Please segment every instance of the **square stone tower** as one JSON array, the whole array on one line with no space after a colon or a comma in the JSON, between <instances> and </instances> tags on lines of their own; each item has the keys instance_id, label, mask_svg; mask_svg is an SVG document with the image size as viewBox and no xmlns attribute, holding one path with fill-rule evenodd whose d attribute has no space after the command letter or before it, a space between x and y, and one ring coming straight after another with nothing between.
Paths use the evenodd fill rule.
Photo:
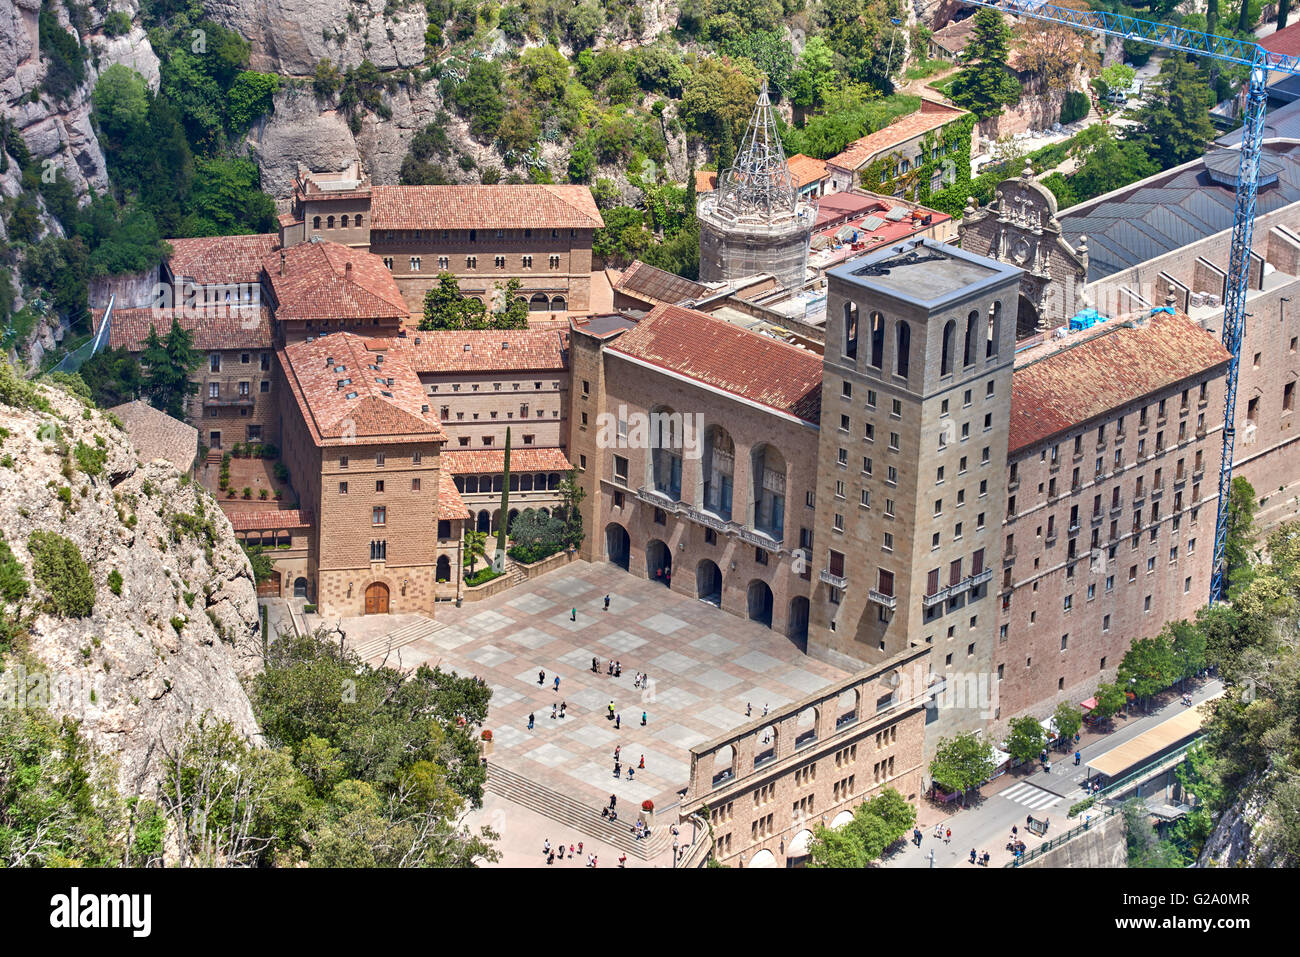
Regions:
<instances>
[{"instance_id":1,"label":"square stone tower","mask_svg":"<svg viewBox=\"0 0 1300 957\"><path fill-rule=\"evenodd\" d=\"M814 536L810 558L815 577L808 648L811 655L848 667L877 663L914 647L931 646L929 689L937 693L927 715L927 746L953 731L982 727L994 717L996 682L990 674L997 617L989 585L1001 553L1019 268L921 238L885 249L830 270Z\"/></svg>"}]
</instances>

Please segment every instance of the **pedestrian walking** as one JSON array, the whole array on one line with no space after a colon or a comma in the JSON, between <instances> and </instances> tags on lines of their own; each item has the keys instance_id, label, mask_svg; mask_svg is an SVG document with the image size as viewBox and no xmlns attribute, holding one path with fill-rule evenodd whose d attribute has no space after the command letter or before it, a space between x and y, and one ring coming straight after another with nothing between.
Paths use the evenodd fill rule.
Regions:
<instances>
[{"instance_id":1,"label":"pedestrian walking","mask_svg":"<svg viewBox=\"0 0 1300 957\"><path fill-rule=\"evenodd\" d=\"M613 776L616 778L621 778L621 764L618 760L614 762Z\"/></svg>"},{"instance_id":2,"label":"pedestrian walking","mask_svg":"<svg viewBox=\"0 0 1300 957\"><path fill-rule=\"evenodd\" d=\"M643 711L641 718L641 726L647 726L648 717L647 712Z\"/></svg>"},{"instance_id":3,"label":"pedestrian walking","mask_svg":"<svg viewBox=\"0 0 1300 957\"><path fill-rule=\"evenodd\" d=\"M553 865L555 861L556 857L555 852L553 851L547 854L547 865Z\"/></svg>"},{"instance_id":4,"label":"pedestrian walking","mask_svg":"<svg viewBox=\"0 0 1300 957\"><path fill-rule=\"evenodd\" d=\"M577 850L580 855L583 851L584 844L580 841L577 845Z\"/></svg>"},{"instance_id":5,"label":"pedestrian walking","mask_svg":"<svg viewBox=\"0 0 1300 957\"><path fill-rule=\"evenodd\" d=\"M539 675L538 682L539 685L544 685L545 681L545 671L539 671Z\"/></svg>"},{"instance_id":6,"label":"pedestrian walking","mask_svg":"<svg viewBox=\"0 0 1300 957\"><path fill-rule=\"evenodd\" d=\"M970 852L970 864L976 864L977 860L977 852L975 848L972 848Z\"/></svg>"},{"instance_id":7,"label":"pedestrian walking","mask_svg":"<svg viewBox=\"0 0 1300 957\"><path fill-rule=\"evenodd\" d=\"M593 673L599 673L598 658L593 657L592 661L592 665L591 669Z\"/></svg>"},{"instance_id":8,"label":"pedestrian walking","mask_svg":"<svg viewBox=\"0 0 1300 957\"><path fill-rule=\"evenodd\" d=\"M552 710L551 719L555 719L557 717L558 705L553 702Z\"/></svg>"},{"instance_id":9,"label":"pedestrian walking","mask_svg":"<svg viewBox=\"0 0 1300 957\"><path fill-rule=\"evenodd\" d=\"M620 759L621 745L616 745L615 750L614 748L613 756L616 761Z\"/></svg>"},{"instance_id":10,"label":"pedestrian walking","mask_svg":"<svg viewBox=\"0 0 1300 957\"><path fill-rule=\"evenodd\" d=\"M1081 752L1076 751L1074 761L1075 766L1079 766L1081 761Z\"/></svg>"},{"instance_id":11,"label":"pedestrian walking","mask_svg":"<svg viewBox=\"0 0 1300 957\"><path fill-rule=\"evenodd\" d=\"M576 607L571 608L571 621L576 623Z\"/></svg>"},{"instance_id":12,"label":"pedestrian walking","mask_svg":"<svg viewBox=\"0 0 1300 957\"><path fill-rule=\"evenodd\" d=\"M746 711L746 716L747 718L752 716L752 703L747 702Z\"/></svg>"},{"instance_id":13,"label":"pedestrian walking","mask_svg":"<svg viewBox=\"0 0 1300 957\"><path fill-rule=\"evenodd\" d=\"M557 674L554 679L554 691L558 693L560 685L560 678Z\"/></svg>"},{"instance_id":14,"label":"pedestrian walking","mask_svg":"<svg viewBox=\"0 0 1300 957\"><path fill-rule=\"evenodd\" d=\"M763 709L763 717L766 717L768 713L769 709L768 705L765 702Z\"/></svg>"},{"instance_id":15,"label":"pedestrian walking","mask_svg":"<svg viewBox=\"0 0 1300 957\"><path fill-rule=\"evenodd\" d=\"M562 701L559 708L559 716L562 720L565 716L565 713L567 705L567 702Z\"/></svg>"},{"instance_id":16,"label":"pedestrian walking","mask_svg":"<svg viewBox=\"0 0 1300 957\"><path fill-rule=\"evenodd\" d=\"M534 730L535 716L533 713L530 713L528 717L528 723L527 727L530 731Z\"/></svg>"},{"instance_id":17,"label":"pedestrian walking","mask_svg":"<svg viewBox=\"0 0 1300 957\"><path fill-rule=\"evenodd\" d=\"M621 712L615 716L615 726L616 730L621 729Z\"/></svg>"},{"instance_id":18,"label":"pedestrian walking","mask_svg":"<svg viewBox=\"0 0 1300 957\"><path fill-rule=\"evenodd\" d=\"M919 848L922 842L922 833L919 828L914 827L912 838L913 838L913 843Z\"/></svg>"},{"instance_id":19,"label":"pedestrian walking","mask_svg":"<svg viewBox=\"0 0 1300 957\"><path fill-rule=\"evenodd\" d=\"M608 611L610 606L610 595L608 594L604 596L603 604L605 611Z\"/></svg>"},{"instance_id":20,"label":"pedestrian walking","mask_svg":"<svg viewBox=\"0 0 1300 957\"><path fill-rule=\"evenodd\" d=\"M569 847L569 854L571 858L577 856L575 852L575 848L572 843Z\"/></svg>"},{"instance_id":21,"label":"pedestrian walking","mask_svg":"<svg viewBox=\"0 0 1300 957\"><path fill-rule=\"evenodd\" d=\"M560 861L563 861L565 853L565 846L561 843L558 848L558 857Z\"/></svg>"},{"instance_id":22,"label":"pedestrian walking","mask_svg":"<svg viewBox=\"0 0 1300 957\"><path fill-rule=\"evenodd\" d=\"M628 780L631 781L634 779L635 768L629 767L628 772Z\"/></svg>"},{"instance_id":23,"label":"pedestrian walking","mask_svg":"<svg viewBox=\"0 0 1300 957\"><path fill-rule=\"evenodd\" d=\"M945 832L945 844L951 844L952 833L949 827Z\"/></svg>"},{"instance_id":24,"label":"pedestrian walking","mask_svg":"<svg viewBox=\"0 0 1300 957\"><path fill-rule=\"evenodd\" d=\"M627 858L625 853L620 855L618 860L619 862L618 866L621 868L625 868Z\"/></svg>"},{"instance_id":25,"label":"pedestrian walking","mask_svg":"<svg viewBox=\"0 0 1300 957\"><path fill-rule=\"evenodd\" d=\"M615 709L615 705L613 700L611 699L608 705L608 720L612 720L614 717Z\"/></svg>"},{"instance_id":26,"label":"pedestrian walking","mask_svg":"<svg viewBox=\"0 0 1300 957\"><path fill-rule=\"evenodd\" d=\"M615 809L616 805L617 799L615 794L611 794L609 801L609 808L611 811Z\"/></svg>"},{"instance_id":27,"label":"pedestrian walking","mask_svg":"<svg viewBox=\"0 0 1300 957\"><path fill-rule=\"evenodd\" d=\"M607 674L612 676L613 674L614 664L611 658L607 663Z\"/></svg>"},{"instance_id":28,"label":"pedestrian walking","mask_svg":"<svg viewBox=\"0 0 1300 957\"><path fill-rule=\"evenodd\" d=\"M640 757L638 767L640 769L645 769L645 759L643 753Z\"/></svg>"},{"instance_id":29,"label":"pedestrian walking","mask_svg":"<svg viewBox=\"0 0 1300 957\"><path fill-rule=\"evenodd\" d=\"M550 853L551 849L551 844L548 838L544 840L543 854L545 855Z\"/></svg>"},{"instance_id":30,"label":"pedestrian walking","mask_svg":"<svg viewBox=\"0 0 1300 957\"><path fill-rule=\"evenodd\" d=\"M621 662L616 661L615 664L614 675L616 678L621 676Z\"/></svg>"},{"instance_id":31,"label":"pedestrian walking","mask_svg":"<svg viewBox=\"0 0 1300 957\"><path fill-rule=\"evenodd\" d=\"M1044 763L1044 769L1045 773L1050 774L1051 772L1052 764L1050 760Z\"/></svg>"}]
</instances>

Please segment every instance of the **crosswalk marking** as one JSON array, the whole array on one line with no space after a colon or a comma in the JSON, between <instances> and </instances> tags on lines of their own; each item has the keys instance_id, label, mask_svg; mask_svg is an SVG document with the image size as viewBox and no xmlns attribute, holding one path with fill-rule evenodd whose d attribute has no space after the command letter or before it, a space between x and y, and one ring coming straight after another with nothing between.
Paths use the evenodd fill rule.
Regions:
<instances>
[{"instance_id":1,"label":"crosswalk marking","mask_svg":"<svg viewBox=\"0 0 1300 957\"><path fill-rule=\"evenodd\" d=\"M1052 807L1061 802L1063 797L1030 784L1022 782L1000 793L1000 796L1033 810L1039 810Z\"/></svg>"}]
</instances>

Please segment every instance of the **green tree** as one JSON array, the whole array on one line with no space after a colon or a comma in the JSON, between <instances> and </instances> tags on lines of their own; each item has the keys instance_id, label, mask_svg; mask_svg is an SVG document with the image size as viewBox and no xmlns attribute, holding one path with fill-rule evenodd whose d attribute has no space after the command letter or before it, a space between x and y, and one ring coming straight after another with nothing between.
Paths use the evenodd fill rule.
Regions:
<instances>
[{"instance_id":1,"label":"green tree","mask_svg":"<svg viewBox=\"0 0 1300 957\"><path fill-rule=\"evenodd\" d=\"M496 133L505 114L507 104L503 92L503 74L500 66L493 61L482 59L474 59L467 70L466 78L455 87L452 100L460 113L469 119L470 130L473 135L482 140L490 140Z\"/></svg>"},{"instance_id":2,"label":"green tree","mask_svg":"<svg viewBox=\"0 0 1300 957\"><path fill-rule=\"evenodd\" d=\"M1141 799L1133 798L1124 804L1122 811L1125 829L1129 868L1166 868L1184 866L1177 849L1170 843L1160 840L1151 822L1150 813Z\"/></svg>"},{"instance_id":3,"label":"green tree","mask_svg":"<svg viewBox=\"0 0 1300 957\"><path fill-rule=\"evenodd\" d=\"M507 425L505 441L503 465L503 478L499 513L500 517L497 540L496 556L495 560L499 569L503 569L506 556L506 540L507 536L510 477L511 429Z\"/></svg>"},{"instance_id":4,"label":"green tree","mask_svg":"<svg viewBox=\"0 0 1300 957\"><path fill-rule=\"evenodd\" d=\"M274 74L244 70L237 74L227 93L228 128L233 132L243 132L256 120L270 111L274 95L279 89L279 77Z\"/></svg>"},{"instance_id":5,"label":"green tree","mask_svg":"<svg viewBox=\"0 0 1300 957\"><path fill-rule=\"evenodd\" d=\"M1215 133L1208 111L1214 97L1196 65L1184 54L1172 54L1163 61L1160 73L1151 93L1137 113L1139 128L1134 137L1164 169L1198 158Z\"/></svg>"},{"instance_id":6,"label":"green tree","mask_svg":"<svg viewBox=\"0 0 1300 957\"><path fill-rule=\"evenodd\" d=\"M255 582L260 584L271 579L275 573L272 559L266 554L260 545L249 546L241 541L241 547L250 564Z\"/></svg>"},{"instance_id":7,"label":"green tree","mask_svg":"<svg viewBox=\"0 0 1300 957\"><path fill-rule=\"evenodd\" d=\"M791 99L797 106L814 107L820 105L839 84L839 77L834 65L834 53L822 37L814 36L808 39L796 62L791 78Z\"/></svg>"},{"instance_id":8,"label":"green tree","mask_svg":"<svg viewBox=\"0 0 1300 957\"><path fill-rule=\"evenodd\" d=\"M92 613L95 602L95 589L89 568L76 544L70 540L54 532L34 531L29 538L27 546L33 560L32 572L35 582L46 594L54 611L62 617L85 618Z\"/></svg>"},{"instance_id":9,"label":"green tree","mask_svg":"<svg viewBox=\"0 0 1300 957\"><path fill-rule=\"evenodd\" d=\"M1110 719L1123 709L1127 700L1124 689L1119 683L1101 683L1094 694L1096 704L1092 711L1093 715L1103 720Z\"/></svg>"},{"instance_id":10,"label":"green tree","mask_svg":"<svg viewBox=\"0 0 1300 957\"><path fill-rule=\"evenodd\" d=\"M1171 646L1173 661L1173 672L1180 681L1192 676L1206 666L1207 636L1195 622L1177 621L1166 625L1164 632L1168 637Z\"/></svg>"},{"instance_id":11,"label":"green tree","mask_svg":"<svg viewBox=\"0 0 1300 957\"><path fill-rule=\"evenodd\" d=\"M483 532L467 530L464 534L464 551L465 559L469 566L470 574L474 572L478 559L486 557L487 532Z\"/></svg>"},{"instance_id":12,"label":"green tree","mask_svg":"<svg viewBox=\"0 0 1300 957\"><path fill-rule=\"evenodd\" d=\"M487 328L486 308L481 300L465 298L461 295L457 278L448 271L438 275L438 285L427 292L424 301L424 315L418 326L422 330L468 330Z\"/></svg>"},{"instance_id":13,"label":"green tree","mask_svg":"<svg viewBox=\"0 0 1300 957\"><path fill-rule=\"evenodd\" d=\"M819 868L864 868L880 858L888 848L897 842L916 824L916 810L893 787L886 787L878 796L856 807L852 820L833 830L819 824L814 829L814 838L809 847L812 866Z\"/></svg>"},{"instance_id":14,"label":"green tree","mask_svg":"<svg viewBox=\"0 0 1300 957\"><path fill-rule=\"evenodd\" d=\"M1012 33L999 11L989 8L981 8L975 15L972 36L961 57L965 67L954 79L950 89L950 96L954 103L974 113L978 118L983 119L998 115L1004 105L1017 103L1020 98L1020 85L1006 65Z\"/></svg>"},{"instance_id":15,"label":"green tree","mask_svg":"<svg viewBox=\"0 0 1300 957\"><path fill-rule=\"evenodd\" d=\"M195 160L196 175L189 211L183 222L182 231L186 236L213 236L271 232L276 226L276 212L274 200L261 190L260 173L256 163L249 159L200 159Z\"/></svg>"},{"instance_id":16,"label":"green tree","mask_svg":"<svg viewBox=\"0 0 1300 957\"><path fill-rule=\"evenodd\" d=\"M522 286L520 279L511 278L504 288L497 284L497 291L502 307L493 314L493 328L507 330L524 330L528 328L528 305L519 294Z\"/></svg>"},{"instance_id":17,"label":"green tree","mask_svg":"<svg viewBox=\"0 0 1300 957\"><path fill-rule=\"evenodd\" d=\"M18 606L28 593L28 584L24 566L16 557L7 542L0 535L0 598L9 605Z\"/></svg>"},{"instance_id":18,"label":"green tree","mask_svg":"<svg viewBox=\"0 0 1300 957\"><path fill-rule=\"evenodd\" d=\"M193 334L181 327L178 318L173 317L171 326L165 338L161 339L152 323L140 358L144 373L143 389L152 405L176 419L184 420L187 399L198 392L198 384L191 380L191 375L202 366L202 354L193 347Z\"/></svg>"},{"instance_id":19,"label":"green tree","mask_svg":"<svg viewBox=\"0 0 1300 957\"><path fill-rule=\"evenodd\" d=\"M1241 476L1234 476L1230 486L1226 522L1224 555L1227 579L1234 588L1246 584L1251 576L1251 556L1255 539L1254 519L1258 509L1258 498L1255 490L1248 480Z\"/></svg>"},{"instance_id":20,"label":"green tree","mask_svg":"<svg viewBox=\"0 0 1300 957\"><path fill-rule=\"evenodd\" d=\"M1071 739L1079 732L1082 726L1082 713L1080 709L1069 702L1063 700L1056 708L1053 715L1057 732L1062 738Z\"/></svg>"},{"instance_id":21,"label":"green tree","mask_svg":"<svg viewBox=\"0 0 1300 957\"><path fill-rule=\"evenodd\" d=\"M993 747L991 743L972 733L963 733L941 741L937 747L935 757L929 765L931 779L949 793L961 792L964 796L966 792L977 787L990 778L995 770Z\"/></svg>"},{"instance_id":22,"label":"green tree","mask_svg":"<svg viewBox=\"0 0 1300 957\"><path fill-rule=\"evenodd\" d=\"M109 408L136 399L140 394L142 387L142 372L139 360L123 346L112 349L105 349L91 357L81 366L79 373L82 379L90 388L93 402L100 408Z\"/></svg>"},{"instance_id":23,"label":"green tree","mask_svg":"<svg viewBox=\"0 0 1300 957\"><path fill-rule=\"evenodd\" d=\"M150 97L148 84L140 74L123 64L112 64L99 76L92 94L92 102L95 121L112 144L128 137L140 135L148 117Z\"/></svg>"},{"instance_id":24,"label":"green tree","mask_svg":"<svg viewBox=\"0 0 1300 957\"><path fill-rule=\"evenodd\" d=\"M723 58L707 58L698 62L684 85L680 108L681 118L687 126L715 143L719 142L725 130L744 130L753 111L758 91L758 77L755 68L747 61L733 61Z\"/></svg>"},{"instance_id":25,"label":"green tree","mask_svg":"<svg viewBox=\"0 0 1300 957\"><path fill-rule=\"evenodd\" d=\"M1025 762L1031 762L1039 756L1045 747L1047 742L1046 733L1039 721L1030 715L1011 719L1008 735L1004 746L1013 759Z\"/></svg>"},{"instance_id":26,"label":"green tree","mask_svg":"<svg viewBox=\"0 0 1300 957\"><path fill-rule=\"evenodd\" d=\"M1159 636L1137 639L1123 657L1118 670L1118 684L1144 701L1168 687L1178 678L1177 667L1173 647L1163 631Z\"/></svg>"},{"instance_id":27,"label":"green tree","mask_svg":"<svg viewBox=\"0 0 1300 957\"><path fill-rule=\"evenodd\" d=\"M584 537L583 522L580 506L586 495L586 491L577 480L576 470L569 470L561 481L558 489L563 503L562 516L564 523L564 543L569 546L576 547L581 544Z\"/></svg>"}]
</instances>

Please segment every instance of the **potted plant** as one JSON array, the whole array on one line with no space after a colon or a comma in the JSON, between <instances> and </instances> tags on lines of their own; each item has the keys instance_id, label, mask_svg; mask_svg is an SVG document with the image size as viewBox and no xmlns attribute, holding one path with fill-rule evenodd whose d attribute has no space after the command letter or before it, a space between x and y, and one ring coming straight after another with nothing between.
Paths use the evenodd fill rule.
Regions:
<instances>
[{"instance_id":1,"label":"potted plant","mask_svg":"<svg viewBox=\"0 0 1300 957\"><path fill-rule=\"evenodd\" d=\"M273 494L274 501L280 501L283 497L283 491L280 489L276 489Z\"/></svg>"},{"instance_id":2,"label":"potted plant","mask_svg":"<svg viewBox=\"0 0 1300 957\"><path fill-rule=\"evenodd\" d=\"M652 800L646 799L641 804L641 811L638 819L644 824L647 831L653 826L654 804Z\"/></svg>"},{"instance_id":3,"label":"potted plant","mask_svg":"<svg viewBox=\"0 0 1300 957\"><path fill-rule=\"evenodd\" d=\"M258 493L259 500L267 500L269 496L269 491L265 488L261 488Z\"/></svg>"},{"instance_id":4,"label":"potted plant","mask_svg":"<svg viewBox=\"0 0 1300 957\"><path fill-rule=\"evenodd\" d=\"M493 752L493 735L491 730L486 729L481 732L482 752L484 757L490 756Z\"/></svg>"},{"instance_id":5,"label":"potted plant","mask_svg":"<svg viewBox=\"0 0 1300 957\"><path fill-rule=\"evenodd\" d=\"M248 500L252 498L252 492L251 487L244 487L242 495L243 499Z\"/></svg>"}]
</instances>

